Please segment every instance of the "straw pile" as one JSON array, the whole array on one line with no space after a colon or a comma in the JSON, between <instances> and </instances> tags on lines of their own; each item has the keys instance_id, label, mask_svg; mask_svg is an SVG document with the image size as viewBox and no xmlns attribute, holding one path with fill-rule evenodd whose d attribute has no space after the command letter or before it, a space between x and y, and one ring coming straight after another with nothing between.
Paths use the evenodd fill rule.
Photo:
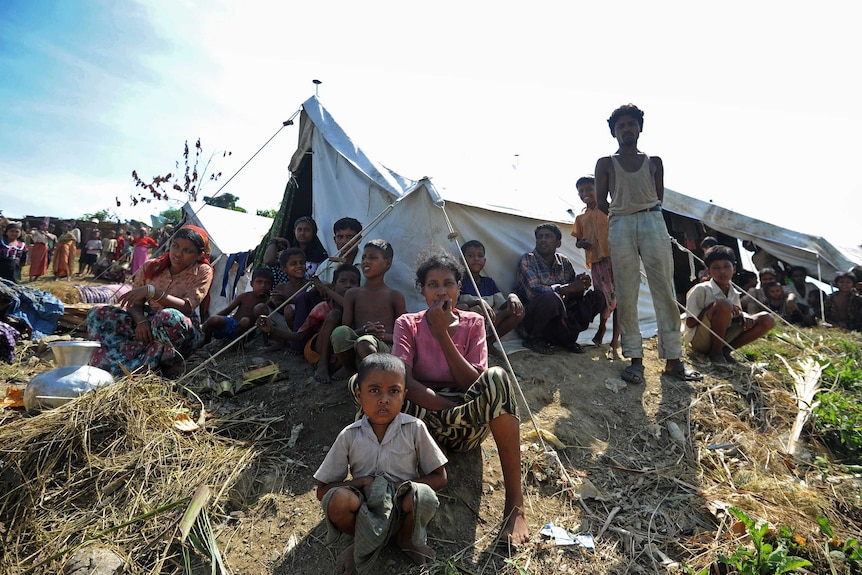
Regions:
<instances>
[{"instance_id":1,"label":"straw pile","mask_svg":"<svg viewBox=\"0 0 862 575\"><path fill-rule=\"evenodd\" d=\"M131 572L181 573L182 566L180 545L174 542L178 522L198 485L209 485L213 494L207 509L213 517L246 503L236 487L241 480L247 485L271 431L272 420L259 421L234 416L205 423L203 430L186 434L172 427L177 415L190 412L194 419L200 406L189 405L184 396L169 390L165 381L155 376L124 379L54 410L0 426L0 572L8 574L59 573L63 562L73 550L90 541L102 541L125 557Z\"/></svg>"}]
</instances>

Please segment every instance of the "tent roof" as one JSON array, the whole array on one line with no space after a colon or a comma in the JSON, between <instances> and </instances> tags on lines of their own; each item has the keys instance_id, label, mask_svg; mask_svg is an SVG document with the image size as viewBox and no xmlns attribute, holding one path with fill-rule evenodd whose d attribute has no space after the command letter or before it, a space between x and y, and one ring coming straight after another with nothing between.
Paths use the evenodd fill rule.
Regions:
<instances>
[{"instance_id":1,"label":"tent roof","mask_svg":"<svg viewBox=\"0 0 862 575\"><path fill-rule=\"evenodd\" d=\"M823 238L787 229L671 190L665 189L663 207L670 212L698 220L716 231L744 240L750 240L781 260L793 265L798 265L806 267L810 276L817 277L819 263L823 278L827 278L837 272L849 270L862 262L862 258L834 246Z\"/></svg>"},{"instance_id":2,"label":"tent roof","mask_svg":"<svg viewBox=\"0 0 862 575\"><path fill-rule=\"evenodd\" d=\"M252 214L226 209L206 204L202 202L187 202L183 207L184 212L194 224L204 229L209 236L212 251L227 254L237 253L252 250L260 244L261 240L268 232L272 225L273 219Z\"/></svg>"}]
</instances>

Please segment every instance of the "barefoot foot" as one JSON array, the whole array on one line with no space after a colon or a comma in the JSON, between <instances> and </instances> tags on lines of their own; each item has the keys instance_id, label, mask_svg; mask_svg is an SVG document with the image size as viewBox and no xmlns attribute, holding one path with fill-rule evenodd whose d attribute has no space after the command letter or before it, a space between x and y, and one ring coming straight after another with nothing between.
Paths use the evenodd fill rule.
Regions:
<instances>
[{"instance_id":1,"label":"barefoot foot","mask_svg":"<svg viewBox=\"0 0 862 575\"><path fill-rule=\"evenodd\" d=\"M336 372L332 374L332 379L336 381L344 380L349 378L353 374L349 370L344 367L340 367Z\"/></svg>"},{"instance_id":2,"label":"barefoot foot","mask_svg":"<svg viewBox=\"0 0 862 575\"><path fill-rule=\"evenodd\" d=\"M529 529L524 515L520 508L517 507L512 510L507 512L505 519L506 523L500 533L499 540L513 548L517 549L529 542L530 536Z\"/></svg>"},{"instance_id":3,"label":"barefoot foot","mask_svg":"<svg viewBox=\"0 0 862 575\"><path fill-rule=\"evenodd\" d=\"M339 554L339 555L336 561L336 572L340 575L354 575L356 572L355 568L354 547L352 544Z\"/></svg>"},{"instance_id":4,"label":"barefoot foot","mask_svg":"<svg viewBox=\"0 0 862 575\"><path fill-rule=\"evenodd\" d=\"M314 379L319 382L327 384L331 383L332 379L329 373L328 365L326 365L320 361L318 366L314 373Z\"/></svg>"}]
</instances>

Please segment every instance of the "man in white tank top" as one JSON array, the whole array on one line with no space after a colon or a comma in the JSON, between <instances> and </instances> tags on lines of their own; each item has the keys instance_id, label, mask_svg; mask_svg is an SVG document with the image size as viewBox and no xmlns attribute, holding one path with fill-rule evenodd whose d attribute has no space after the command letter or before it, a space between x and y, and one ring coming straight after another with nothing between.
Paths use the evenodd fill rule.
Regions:
<instances>
[{"instance_id":1,"label":"man in white tank top","mask_svg":"<svg viewBox=\"0 0 862 575\"><path fill-rule=\"evenodd\" d=\"M655 310L658 328L658 356L666 360L665 374L686 381L698 381L704 378L701 374L688 368L681 362L682 348L680 329L680 317L673 286L673 262L670 239L661 210L663 195L663 165L660 158L647 156L636 147L643 125L643 112L631 103L617 108L607 121L611 132L620 145L615 154L598 159L595 171L598 206L609 214L609 246L615 281L622 354L632 362L622 373L622 380L637 384L644 383L643 347L638 318L638 301L641 261L645 271Z\"/></svg>"}]
</instances>

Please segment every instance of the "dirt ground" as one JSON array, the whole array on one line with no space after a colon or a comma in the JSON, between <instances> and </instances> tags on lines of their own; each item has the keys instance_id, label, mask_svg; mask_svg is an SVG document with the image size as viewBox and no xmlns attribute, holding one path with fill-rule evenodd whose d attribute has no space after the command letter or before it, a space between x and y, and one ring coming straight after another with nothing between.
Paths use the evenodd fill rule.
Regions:
<instances>
[{"instance_id":1,"label":"dirt ground","mask_svg":"<svg viewBox=\"0 0 862 575\"><path fill-rule=\"evenodd\" d=\"M559 465L549 464L534 436L522 442L528 520L534 536L529 550L511 560L505 550L494 545L503 506L502 478L494 442L489 438L478 452L450 454L449 484L440 494L441 507L430 528L430 542L438 551L437 572L458 566L465 573L513 572L529 558L529 573L579 572L589 564L592 572L627 573L640 571L642 548L606 529L593 551L572 547L543 547L538 531L549 521L575 532L598 534L612 509L622 502L636 521L628 530L660 533L667 541L714 527L696 485L682 496L687 512L679 517L648 518L638 507L657 494L647 494L640 503L639 489L661 489L652 481L644 482L644 473L684 473L683 482L697 482L692 472L679 470L685 450L668 436L665 425L669 420L688 430L688 408L698 388L717 385L713 376L698 384L680 383L660 374L664 364L656 358L655 340L647 340L646 386L627 386L618 378L625 361L608 361L602 349L590 346L582 356L561 351L550 357L523 350L509 357L529 408L522 410L522 435L528 438L535 425L555 435L565 446L557 451L583 501L565 492ZM252 344L242 351L228 350L213 361L215 370L277 362L285 379L267 383L210 406L216 413L248 408L270 416L283 416L277 428L286 438L301 425L294 448L282 454L284 465L258 475L244 486L254 502L249 508L236 510L218 533L227 562L234 572L310 575L335 573L335 556L346 543L331 550L324 544L325 530L312 476L338 432L354 418L354 408L344 382L321 384L313 381L311 368L300 358L277 353L258 353ZM420 573L396 552L387 550L382 559L383 573Z\"/></svg>"},{"instance_id":2,"label":"dirt ground","mask_svg":"<svg viewBox=\"0 0 862 575\"><path fill-rule=\"evenodd\" d=\"M472 453L449 453L449 485L439 493L441 506L429 529L429 542L439 554L431 568L418 568L393 549L383 551L378 572L386 574L462 574L655 573L687 564L700 569L715 561L715 542L729 541L723 508L743 502L762 511L765 519L774 500L790 509L805 489L833 492L842 487L804 471L788 472L788 463L775 455L795 413L792 397L749 363L735 367L711 366L698 357L684 358L706 376L703 382L683 383L664 376L653 338L645 341L646 385L626 385L618 378L627 361L606 359L605 349L587 345L583 355L560 351L551 357L524 350L508 356L521 388L522 469L528 521L533 537L526 548L511 553L495 544L503 506L503 483L496 449L491 437ZM344 381L324 385L313 380L311 367L302 358L264 349L259 338L224 351L217 341L198 352L194 365L213 355L205 372L190 381L236 379L240 373L267 364L279 364L279 377L232 395L201 394L213 421L247 415L272 419L258 463L250 465L234 488L227 515L213 518L220 548L229 569L235 574L310 575L335 573L335 557L348 543L342 540L332 549L325 544L325 528L312 476L338 432L354 418L355 410ZM538 533L547 522L594 537L595 548L553 546ZM772 473L782 485L783 493L767 493L755 482L760 473ZM862 524L859 503L842 511L851 523ZM545 455L535 435L536 427L548 433L548 446L554 455ZM801 510L793 525L813 522L816 510ZM23 385L32 374L12 383Z\"/></svg>"}]
</instances>

